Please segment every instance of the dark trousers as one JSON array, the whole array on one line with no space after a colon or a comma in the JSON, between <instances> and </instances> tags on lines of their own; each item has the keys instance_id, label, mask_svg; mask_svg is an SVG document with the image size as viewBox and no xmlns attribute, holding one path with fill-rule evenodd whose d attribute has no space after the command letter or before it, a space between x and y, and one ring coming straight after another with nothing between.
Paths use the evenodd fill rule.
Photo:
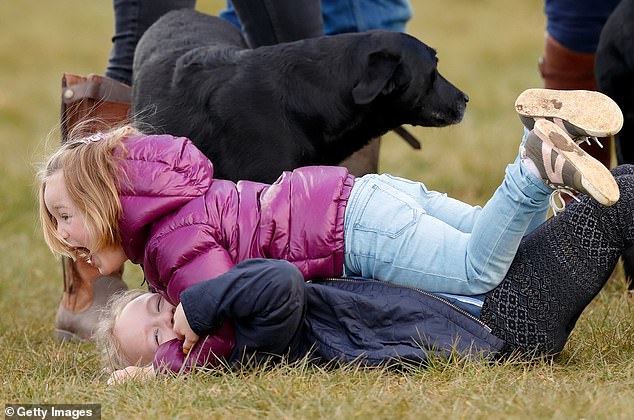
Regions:
<instances>
[{"instance_id":1,"label":"dark trousers","mask_svg":"<svg viewBox=\"0 0 634 420\"><path fill-rule=\"evenodd\" d=\"M233 0L233 5L243 26L243 32L250 48L323 35L323 24L320 0ZM172 10L195 7L196 0L114 0L115 34L113 38L113 46L105 75L128 85L132 84L132 68L135 48L143 33L164 14Z\"/></svg>"},{"instance_id":2,"label":"dark trousers","mask_svg":"<svg viewBox=\"0 0 634 420\"><path fill-rule=\"evenodd\" d=\"M508 350L539 354L554 354L562 350L581 313L596 296L609 278L620 256L634 247L634 165L622 165L611 170L620 188L621 197L615 205L606 207L584 196L577 202L570 203L564 212L548 220L523 239L513 262L503 281L487 295L481 313L481 319L491 328L494 335L506 341Z\"/></svg>"}]
</instances>

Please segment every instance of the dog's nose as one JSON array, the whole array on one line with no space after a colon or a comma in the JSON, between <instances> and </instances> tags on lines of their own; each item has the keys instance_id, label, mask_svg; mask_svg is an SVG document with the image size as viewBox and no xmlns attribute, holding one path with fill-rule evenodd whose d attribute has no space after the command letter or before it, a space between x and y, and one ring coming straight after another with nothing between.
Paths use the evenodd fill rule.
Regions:
<instances>
[{"instance_id":1,"label":"dog's nose","mask_svg":"<svg viewBox=\"0 0 634 420\"><path fill-rule=\"evenodd\" d=\"M465 94L463 94L464 96L464 102L467 103L469 102L469 96Z\"/></svg>"}]
</instances>

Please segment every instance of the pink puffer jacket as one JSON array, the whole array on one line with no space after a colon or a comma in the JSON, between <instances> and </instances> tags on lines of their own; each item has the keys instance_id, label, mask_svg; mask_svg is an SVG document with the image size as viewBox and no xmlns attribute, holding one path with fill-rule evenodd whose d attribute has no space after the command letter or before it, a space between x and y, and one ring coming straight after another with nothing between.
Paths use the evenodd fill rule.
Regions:
<instances>
[{"instance_id":1,"label":"pink puffer jacket","mask_svg":"<svg viewBox=\"0 0 634 420\"><path fill-rule=\"evenodd\" d=\"M285 173L272 185L243 181L236 183L213 179L213 164L187 139L163 135L133 136L125 140L127 153L118 152L126 178L121 183L120 197L123 208L123 217L120 224L124 250L132 262L142 264L146 278L151 287L173 304L180 303L180 293L190 285L221 275L242 260L259 257L287 260L298 267L306 279L341 275L343 266L343 224L345 209L354 180L344 167L308 167Z\"/></svg>"}]
</instances>

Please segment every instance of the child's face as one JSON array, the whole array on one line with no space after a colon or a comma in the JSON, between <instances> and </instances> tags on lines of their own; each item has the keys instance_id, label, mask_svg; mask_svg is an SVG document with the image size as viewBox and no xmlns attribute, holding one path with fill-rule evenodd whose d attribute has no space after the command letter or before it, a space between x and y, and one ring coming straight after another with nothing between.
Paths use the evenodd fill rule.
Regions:
<instances>
[{"instance_id":1,"label":"child's face","mask_svg":"<svg viewBox=\"0 0 634 420\"><path fill-rule=\"evenodd\" d=\"M155 352L159 345L178 337L172 330L175 307L165 300L161 295L154 293L146 293L136 298L126 305L115 323L114 334L128 360L143 365L151 363Z\"/></svg>"},{"instance_id":2,"label":"child's face","mask_svg":"<svg viewBox=\"0 0 634 420\"><path fill-rule=\"evenodd\" d=\"M121 246L106 248L95 253L91 249L92 240L87 233L84 215L70 198L64 180L62 171L58 172L47 178L44 193L44 201L48 211L56 221L58 234L73 247L76 252L89 255L89 262L98 269L102 275L108 275L118 270L127 259L124 251Z\"/></svg>"}]
</instances>

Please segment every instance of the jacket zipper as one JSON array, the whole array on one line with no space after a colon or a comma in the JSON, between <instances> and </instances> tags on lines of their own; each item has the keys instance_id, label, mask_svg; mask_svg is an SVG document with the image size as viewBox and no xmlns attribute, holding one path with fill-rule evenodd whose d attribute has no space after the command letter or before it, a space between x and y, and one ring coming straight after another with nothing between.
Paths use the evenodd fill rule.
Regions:
<instances>
[{"instance_id":1,"label":"jacket zipper","mask_svg":"<svg viewBox=\"0 0 634 420\"><path fill-rule=\"evenodd\" d=\"M468 312L445 299L432 293L427 292L421 289L409 286L404 286L386 282L384 281L373 279L362 279L364 280L342 277L327 277L320 280L325 281L339 281L355 283L368 282L372 282L387 285L393 287L403 288L415 291L421 294L437 300L451 307L484 327L487 332L491 333L492 329L479 319ZM308 283L312 283L313 281L309 279Z\"/></svg>"}]
</instances>

